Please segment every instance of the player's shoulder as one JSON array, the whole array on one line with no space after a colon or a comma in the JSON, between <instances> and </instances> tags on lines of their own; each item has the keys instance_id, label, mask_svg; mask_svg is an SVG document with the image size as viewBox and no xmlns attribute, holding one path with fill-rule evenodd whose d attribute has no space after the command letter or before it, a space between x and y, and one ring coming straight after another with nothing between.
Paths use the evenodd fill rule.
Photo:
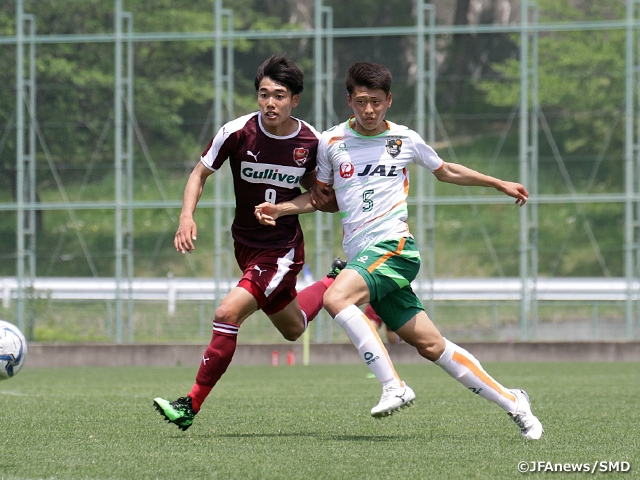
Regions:
<instances>
[{"instance_id":1,"label":"player's shoulder","mask_svg":"<svg viewBox=\"0 0 640 480\"><path fill-rule=\"evenodd\" d=\"M317 130L309 123L304 120L294 117L295 119L299 121L301 126L301 130L306 130L308 131L314 136L318 139L320 139L321 135L321 133Z\"/></svg>"},{"instance_id":2,"label":"player's shoulder","mask_svg":"<svg viewBox=\"0 0 640 480\"><path fill-rule=\"evenodd\" d=\"M335 141L344 139L346 134L345 122L343 122L332 127L322 132L321 137L321 143L330 144L334 143Z\"/></svg>"},{"instance_id":3,"label":"player's shoulder","mask_svg":"<svg viewBox=\"0 0 640 480\"><path fill-rule=\"evenodd\" d=\"M388 123L389 128L386 135L400 135L414 138L416 137L420 138L420 135L414 130L404 125L398 124L394 122L387 120L387 125Z\"/></svg>"},{"instance_id":4,"label":"player's shoulder","mask_svg":"<svg viewBox=\"0 0 640 480\"><path fill-rule=\"evenodd\" d=\"M420 134L414 130L404 125L397 124L393 122L387 121L389 126L386 136L388 137L401 138L406 141L416 146L426 145L426 141L422 138Z\"/></svg>"},{"instance_id":5,"label":"player's shoulder","mask_svg":"<svg viewBox=\"0 0 640 480\"><path fill-rule=\"evenodd\" d=\"M257 111L241 116L224 124L221 130L223 134L228 135L232 133L237 132L242 130L252 121L257 121L258 112Z\"/></svg>"}]
</instances>

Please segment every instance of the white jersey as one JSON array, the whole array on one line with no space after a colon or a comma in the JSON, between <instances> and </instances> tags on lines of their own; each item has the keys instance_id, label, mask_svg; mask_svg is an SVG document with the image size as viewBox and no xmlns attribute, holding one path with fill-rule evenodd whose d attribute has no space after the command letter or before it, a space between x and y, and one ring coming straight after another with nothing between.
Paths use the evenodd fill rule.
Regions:
<instances>
[{"instance_id":1,"label":"white jersey","mask_svg":"<svg viewBox=\"0 0 640 480\"><path fill-rule=\"evenodd\" d=\"M355 132L349 125L351 119L322 133L318 149L318 163L317 182L334 186L343 228L343 248L349 261L353 259L358 253L372 245L385 240L411 236L406 221L408 216L407 199L409 188L409 176L408 165L414 163L433 172L442 167L443 161L431 147L414 131L406 127L387 121L387 131L375 136L362 136Z\"/></svg>"}]
</instances>

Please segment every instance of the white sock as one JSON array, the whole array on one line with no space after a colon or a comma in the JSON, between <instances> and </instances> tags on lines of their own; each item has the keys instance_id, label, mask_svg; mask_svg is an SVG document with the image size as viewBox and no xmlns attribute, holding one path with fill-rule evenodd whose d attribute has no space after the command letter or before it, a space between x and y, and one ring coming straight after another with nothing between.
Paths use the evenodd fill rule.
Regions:
<instances>
[{"instance_id":1,"label":"white sock","mask_svg":"<svg viewBox=\"0 0 640 480\"><path fill-rule=\"evenodd\" d=\"M494 402L508 412L513 412L516 408L516 398L509 390L505 388L495 380L484 370L479 362L474 356L464 349L457 345L445 339L446 345L445 350L439 359L433 362L442 368L451 376L461 383L471 391L490 401Z\"/></svg>"},{"instance_id":2,"label":"white sock","mask_svg":"<svg viewBox=\"0 0 640 480\"><path fill-rule=\"evenodd\" d=\"M337 314L334 319L338 325L343 328L365 362L371 371L383 385L397 382L399 387L402 383L392 364L387 351L374 327L360 309L355 305L351 305Z\"/></svg>"}]
</instances>

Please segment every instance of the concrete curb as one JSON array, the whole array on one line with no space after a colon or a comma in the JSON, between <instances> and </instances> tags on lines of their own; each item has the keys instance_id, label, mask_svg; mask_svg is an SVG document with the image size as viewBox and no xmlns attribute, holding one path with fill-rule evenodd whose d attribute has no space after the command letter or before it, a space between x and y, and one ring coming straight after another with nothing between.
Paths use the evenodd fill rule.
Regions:
<instances>
[{"instance_id":1,"label":"concrete curb","mask_svg":"<svg viewBox=\"0 0 640 480\"><path fill-rule=\"evenodd\" d=\"M206 345L202 344L54 344L33 342L29 344L28 358L24 368L47 368L96 366L107 367L130 366L198 366ZM468 350L482 362L610 362L617 361L640 362L640 341L628 342L462 342L458 345ZM276 351L279 365L287 365L287 357L296 364L302 364L302 343L286 344L238 345L233 361L233 365L271 365ZM361 363L360 359L352 344L311 344L310 349L310 364ZM426 361L416 353L415 349L406 344L386 345L394 363L418 363Z\"/></svg>"}]
</instances>

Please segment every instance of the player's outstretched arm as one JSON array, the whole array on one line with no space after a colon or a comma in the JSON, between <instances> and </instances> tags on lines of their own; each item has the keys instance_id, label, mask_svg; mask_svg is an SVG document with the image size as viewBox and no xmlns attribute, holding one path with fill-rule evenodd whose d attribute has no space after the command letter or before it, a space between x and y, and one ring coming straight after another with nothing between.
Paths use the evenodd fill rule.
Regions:
<instances>
[{"instance_id":1,"label":"player's outstretched arm","mask_svg":"<svg viewBox=\"0 0 640 480\"><path fill-rule=\"evenodd\" d=\"M174 238L174 246L177 251L181 253L192 252L195 247L194 242L197 237L197 226L193 218L196 208L198 202L202 193L206 179L213 172L207 168L202 163L198 163L190 175L184 190L183 203L178 228Z\"/></svg>"},{"instance_id":2,"label":"player's outstretched arm","mask_svg":"<svg viewBox=\"0 0 640 480\"><path fill-rule=\"evenodd\" d=\"M500 185L496 188L507 195L516 199L515 203L521 206L525 204L528 199L529 194L523 185L515 182L500 180Z\"/></svg>"},{"instance_id":3,"label":"player's outstretched arm","mask_svg":"<svg viewBox=\"0 0 640 480\"><path fill-rule=\"evenodd\" d=\"M525 187L519 183L507 181L483 174L460 164L444 162L442 167L433 173L439 181L465 186L482 186L495 188L503 193L516 199L515 203L521 206L525 204L528 198L529 194Z\"/></svg>"},{"instance_id":4,"label":"player's outstretched arm","mask_svg":"<svg viewBox=\"0 0 640 480\"><path fill-rule=\"evenodd\" d=\"M279 217L287 215L295 215L312 212L316 210L311 201L310 192L305 192L292 200L275 204L268 202L264 202L256 206L254 210L254 214L260 223L264 225L272 226L276 226L276 221Z\"/></svg>"}]
</instances>

